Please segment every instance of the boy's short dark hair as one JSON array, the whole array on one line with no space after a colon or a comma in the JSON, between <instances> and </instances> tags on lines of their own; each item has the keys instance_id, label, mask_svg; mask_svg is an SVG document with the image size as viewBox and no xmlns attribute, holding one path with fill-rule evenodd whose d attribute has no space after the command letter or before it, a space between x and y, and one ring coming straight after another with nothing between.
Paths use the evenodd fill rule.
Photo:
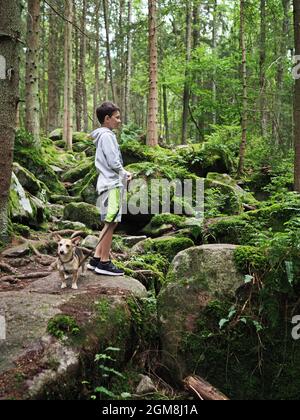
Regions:
<instances>
[{"instance_id":1,"label":"boy's short dark hair","mask_svg":"<svg viewBox=\"0 0 300 420\"><path fill-rule=\"evenodd\" d=\"M97 117L101 125L102 124L103 124L106 116L112 117L115 112L120 112L120 108L118 106L111 102L105 102L100 106L98 107L96 111Z\"/></svg>"}]
</instances>

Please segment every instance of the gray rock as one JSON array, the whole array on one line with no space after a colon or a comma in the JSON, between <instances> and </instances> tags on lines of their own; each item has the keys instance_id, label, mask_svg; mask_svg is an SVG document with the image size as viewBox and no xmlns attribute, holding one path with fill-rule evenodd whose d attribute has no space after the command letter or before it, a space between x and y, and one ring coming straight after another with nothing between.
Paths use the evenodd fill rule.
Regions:
<instances>
[{"instance_id":1,"label":"gray rock","mask_svg":"<svg viewBox=\"0 0 300 420\"><path fill-rule=\"evenodd\" d=\"M83 223L71 221L65 220L63 220L58 222L58 228L61 230L85 230L86 228L86 227Z\"/></svg>"},{"instance_id":2,"label":"gray rock","mask_svg":"<svg viewBox=\"0 0 300 420\"><path fill-rule=\"evenodd\" d=\"M110 345L114 347L120 347L131 338L131 314L125 297L129 294L139 297L147 297L147 291L138 281L128 277L109 279L89 272L86 277L79 280L79 288L76 292L69 288L64 290L60 288L61 283L58 272L54 272L47 277L36 280L23 290L12 292L1 292L0 297L0 314L6 318L6 340L0 340L0 384L3 378L13 378L0 388L0 399L46 399L63 399L71 395L75 398L82 394L82 381L87 379L83 360L87 356L89 361L94 359L96 353L103 352ZM60 341L46 333L49 321L59 314L71 316L78 324L86 339L73 342L71 336ZM116 356L118 363L124 363L126 348L122 349ZM19 382L14 381L16 364L18 368L18 374Z\"/></svg>"},{"instance_id":3,"label":"gray rock","mask_svg":"<svg viewBox=\"0 0 300 420\"><path fill-rule=\"evenodd\" d=\"M224 244L217 244L190 248L178 254L171 265L167 278L166 284L162 289L158 298L158 311L161 327L162 355L162 364L170 369L175 379L180 380L189 373L186 369L186 362L190 357L184 344L184 337L187 333L192 334L197 330L197 319L201 319L201 314L212 300L222 300L235 297L235 292L243 282L244 278L238 271L234 262L234 252L237 246ZM201 347L198 352L201 354Z\"/></svg>"},{"instance_id":4,"label":"gray rock","mask_svg":"<svg viewBox=\"0 0 300 420\"><path fill-rule=\"evenodd\" d=\"M83 241L81 245L86 248L91 249L95 249L98 243L99 239L100 238L92 235L88 235Z\"/></svg>"},{"instance_id":5,"label":"gray rock","mask_svg":"<svg viewBox=\"0 0 300 420\"><path fill-rule=\"evenodd\" d=\"M23 244L15 247L10 248L2 252L1 255L4 257L12 258L16 258L25 256L29 254L30 250L29 244L27 242Z\"/></svg>"},{"instance_id":6,"label":"gray rock","mask_svg":"<svg viewBox=\"0 0 300 420\"><path fill-rule=\"evenodd\" d=\"M139 375L141 378L141 380L136 390L136 393L140 395L143 395L156 392L157 390L153 382L150 377L143 375Z\"/></svg>"},{"instance_id":7,"label":"gray rock","mask_svg":"<svg viewBox=\"0 0 300 420\"><path fill-rule=\"evenodd\" d=\"M148 236L126 236L128 237L123 237L123 242L125 246L131 247L148 238L146 237Z\"/></svg>"}]
</instances>

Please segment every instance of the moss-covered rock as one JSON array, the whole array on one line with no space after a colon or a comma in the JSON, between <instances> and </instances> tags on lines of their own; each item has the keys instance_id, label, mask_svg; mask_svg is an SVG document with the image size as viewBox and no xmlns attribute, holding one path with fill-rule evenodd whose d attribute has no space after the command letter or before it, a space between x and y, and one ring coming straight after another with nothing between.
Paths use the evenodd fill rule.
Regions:
<instances>
[{"instance_id":1,"label":"moss-covered rock","mask_svg":"<svg viewBox=\"0 0 300 420\"><path fill-rule=\"evenodd\" d=\"M58 128L54 130L49 134L48 138L54 141L58 140L62 140L63 134L63 130L62 128Z\"/></svg>"},{"instance_id":2,"label":"moss-covered rock","mask_svg":"<svg viewBox=\"0 0 300 420\"><path fill-rule=\"evenodd\" d=\"M47 193L49 193L48 187L44 183L40 181L30 172L25 168L18 164L19 163L14 162L13 167L13 171L17 177L20 183L24 189L33 195L45 201L47 197Z\"/></svg>"},{"instance_id":3,"label":"moss-covered rock","mask_svg":"<svg viewBox=\"0 0 300 420\"><path fill-rule=\"evenodd\" d=\"M214 182L217 182L219 184L224 184L229 186L234 189L234 190L240 198L241 199L243 203L247 204L250 206L256 206L259 204L251 192L246 191L237 184L236 181L227 174L212 173L208 173L207 176L207 180L212 182L211 188L215 186ZM208 182L206 183L209 184Z\"/></svg>"},{"instance_id":4,"label":"moss-covered rock","mask_svg":"<svg viewBox=\"0 0 300 420\"><path fill-rule=\"evenodd\" d=\"M200 177L205 177L209 172L226 173L231 173L234 168L234 157L231 151L226 145L207 142L208 143L196 144L177 148L177 153L183 160L187 169Z\"/></svg>"},{"instance_id":5,"label":"moss-covered rock","mask_svg":"<svg viewBox=\"0 0 300 420\"><path fill-rule=\"evenodd\" d=\"M87 175L91 170L94 165L94 161L93 163L90 159L88 159L78 165L77 166L70 169L62 175L62 180L65 182L75 182L81 179Z\"/></svg>"},{"instance_id":6,"label":"moss-covered rock","mask_svg":"<svg viewBox=\"0 0 300 420\"><path fill-rule=\"evenodd\" d=\"M163 364L170 369L170 376L179 380L183 378L193 370L189 371L189 367L200 368L199 359L204 349L198 348L198 356L190 355L185 345L185 336L196 331L197 325L197 319L201 319L201 314L213 299L224 299L233 298L237 289L243 282L243 277L235 267L234 254L236 247L232 245L214 245L196 247L186 250L177 255L172 263L167 276L167 282L163 287L158 298L158 312L161 323L161 332Z\"/></svg>"},{"instance_id":7,"label":"moss-covered rock","mask_svg":"<svg viewBox=\"0 0 300 420\"><path fill-rule=\"evenodd\" d=\"M98 175L94 166L95 165L92 165L89 172L81 179L74 183L74 184L70 191L71 195L81 197L82 200L90 204L95 204L97 199L98 193L97 195L96 188L98 176Z\"/></svg>"},{"instance_id":8,"label":"moss-covered rock","mask_svg":"<svg viewBox=\"0 0 300 420\"><path fill-rule=\"evenodd\" d=\"M30 135L22 131L17 132L14 153L14 160L33 174L37 179L45 184L52 193L64 194L65 189L54 170L51 168L51 164L59 164L60 161L57 155L57 151L53 145L48 145L45 139L44 146L40 149L34 149L33 141Z\"/></svg>"},{"instance_id":9,"label":"moss-covered rock","mask_svg":"<svg viewBox=\"0 0 300 420\"><path fill-rule=\"evenodd\" d=\"M199 240L200 237L202 237L202 227L203 223L201 219L193 218L189 218L182 216L170 214L166 213L153 216L150 223L142 231L147 235L153 237L159 237L165 234L191 238L193 240Z\"/></svg>"},{"instance_id":10,"label":"moss-covered rock","mask_svg":"<svg viewBox=\"0 0 300 420\"><path fill-rule=\"evenodd\" d=\"M64 212L64 219L67 220L84 223L88 228L98 230L100 226L100 211L94 206L90 204L84 203L70 203L65 207Z\"/></svg>"},{"instance_id":11,"label":"moss-covered rock","mask_svg":"<svg viewBox=\"0 0 300 420\"><path fill-rule=\"evenodd\" d=\"M229 217L219 218L211 221L207 224L205 224L204 233L204 241L207 243L229 243L239 245L245 245L253 243L258 233L257 229L250 221L239 216Z\"/></svg>"},{"instance_id":12,"label":"moss-covered rock","mask_svg":"<svg viewBox=\"0 0 300 420\"><path fill-rule=\"evenodd\" d=\"M147 239L134 246L131 253L136 254L151 253L156 252L160 254L166 258L171 262L178 253L183 250L194 246L194 242L188 238L164 237L154 239Z\"/></svg>"},{"instance_id":13,"label":"moss-covered rock","mask_svg":"<svg viewBox=\"0 0 300 420\"><path fill-rule=\"evenodd\" d=\"M11 220L23 224L28 224L31 226L35 226L39 225L45 221L49 217L49 213L43 202L36 197L25 191L15 174L13 172L12 177L10 192L9 205L9 212Z\"/></svg>"},{"instance_id":14,"label":"moss-covered rock","mask_svg":"<svg viewBox=\"0 0 300 420\"><path fill-rule=\"evenodd\" d=\"M72 196L62 195L52 194L50 198L51 203L60 204L72 203L77 202L77 203L82 202L82 200L80 196Z\"/></svg>"}]
</instances>

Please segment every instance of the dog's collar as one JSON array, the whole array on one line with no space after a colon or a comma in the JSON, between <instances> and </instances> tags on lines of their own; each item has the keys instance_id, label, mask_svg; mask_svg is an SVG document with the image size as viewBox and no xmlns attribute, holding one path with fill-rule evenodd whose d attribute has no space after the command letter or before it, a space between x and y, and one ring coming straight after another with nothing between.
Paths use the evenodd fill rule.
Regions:
<instances>
[{"instance_id":1,"label":"dog's collar","mask_svg":"<svg viewBox=\"0 0 300 420\"><path fill-rule=\"evenodd\" d=\"M59 259L62 264L64 265L70 263L72 260L73 262L74 257L74 253L73 252L72 257L69 261L63 262L59 254Z\"/></svg>"}]
</instances>

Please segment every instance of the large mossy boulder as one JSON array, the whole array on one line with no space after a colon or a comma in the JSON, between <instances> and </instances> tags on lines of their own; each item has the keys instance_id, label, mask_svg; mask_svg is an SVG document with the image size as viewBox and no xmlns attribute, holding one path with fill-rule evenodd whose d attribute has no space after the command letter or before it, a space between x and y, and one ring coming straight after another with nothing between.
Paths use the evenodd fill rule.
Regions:
<instances>
[{"instance_id":1,"label":"large mossy boulder","mask_svg":"<svg viewBox=\"0 0 300 420\"><path fill-rule=\"evenodd\" d=\"M247 204L250 206L256 206L259 204L257 200L255 198L250 192L246 191L238 185L236 181L227 174L213 173L208 173L206 178L207 180L207 185L209 185L211 181L211 187L218 186L219 184L226 185L232 188L243 203Z\"/></svg>"},{"instance_id":2,"label":"large mossy boulder","mask_svg":"<svg viewBox=\"0 0 300 420\"><path fill-rule=\"evenodd\" d=\"M262 207L260 209L241 214L237 216L216 218L208 220L204 223L204 229L203 234L205 242L210 243L230 243L244 245L255 245L258 238L269 238L277 232L284 232L288 223L293 223L293 220L297 219L299 214L300 205L297 201L293 202L289 201Z\"/></svg>"},{"instance_id":3,"label":"large mossy boulder","mask_svg":"<svg viewBox=\"0 0 300 420\"><path fill-rule=\"evenodd\" d=\"M45 199L47 195L47 192L49 192L48 188L45 183L42 182L37 179L34 175L34 174L29 171L25 168L20 165L16 162L14 162L13 165L13 171L16 176L17 176L18 180L24 189L36 197Z\"/></svg>"},{"instance_id":4,"label":"large mossy boulder","mask_svg":"<svg viewBox=\"0 0 300 420\"><path fill-rule=\"evenodd\" d=\"M98 196L96 189L98 175L94 166L95 165L91 165L89 170L82 179L77 180L69 191L72 196L77 196L81 197L81 200L90 204L95 204Z\"/></svg>"},{"instance_id":5,"label":"large mossy boulder","mask_svg":"<svg viewBox=\"0 0 300 420\"><path fill-rule=\"evenodd\" d=\"M86 225L88 228L98 230L100 226L100 212L98 208L90 204L84 203L70 203L65 207L64 212L64 219L69 221L80 222Z\"/></svg>"},{"instance_id":6,"label":"large mossy boulder","mask_svg":"<svg viewBox=\"0 0 300 420\"><path fill-rule=\"evenodd\" d=\"M55 148L51 143L49 146L48 142L53 143L48 139L44 140L41 148L36 148L31 137L28 133L21 131L17 132L14 153L14 161L30 172L40 181L44 183L52 193L63 194L66 192L64 185L60 181L57 174L52 168L53 163L60 166L61 160L66 161L66 155L60 156Z\"/></svg>"},{"instance_id":7,"label":"large mossy boulder","mask_svg":"<svg viewBox=\"0 0 300 420\"><path fill-rule=\"evenodd\" d=\"M85 177L91 170L94 166L94 162L90 159L87 159L75 167L73 167L66 172L62 175L62 180L65 182L75 182Z\"/></svg>"},{"instance_id":8,"label":"large mossy boulder","mask_svg":"<svg viewBox=\"0 0 300 420\"><path fill-rule=\"evenodd\" d=\"M192 239L197 240L202 237L202 229L203 223L202 219L192 218L188 218L183 216L166 213L162 214L156 215L152 218L150 223L143 229L143 233L151 237L159 237L165 234L172 235L179 235L188 237Z\"/></svg>"},{"instance_id":9,"label":"large mossy boulder","mask_svg":"<svg viewBox=\"0 0 300 420\"><path fill-rule=\"evenodd\" d=\"M171 262L176 255L183 250L194 246L194 242L191 239L182 237L162 237L155 239L150 239L150 238L140 242L132 248L132 254L137 254L139 255L149 253L156 253L160 254L166 258Z\"/></svg>"},{"instance_id":10,"label":"large mossy boulder","mask_svg":"<svg viewBox=\"0 0 300 420\"><path fill-rule=\"evenodd\" d=\"M179 146L176 151L179 158L183 160L187 169L200 177L205 177L209 172L226 173L231 173L234 168L234 157L229 148L222 144L218 144L207 142L206 143L196 144L183 147Z\"/></svg>"},{"instance_id":11,"label":"large mossy boulder","mask_svg":"<svg viewBox=\"0 0 300 420\"><path fill-rule=\"evenodd\" d=\"M85 279L80 278L78 291L70 293L60 288L61 281L56 271L47 278L39 279L27 285L24 290L0 293L0 312L7 316L7 340L0 340L0 399L35 400L41 399L45 400L91 399L96 387L103 387L104 391L110 386L110 381L115 377L114 373L123 370L135 349L133 345L138 340L134 332L134 327L138 328L128 300L133 301L139 307L143 305L140 300L148 296L145 289L137 280L127 277L111 279L88 273ZM141 322L140 317L137 322Z\"/></svg>"},{"instance_id":12,"label":"large mossy boulder","mask_svg":"<svg viewBox=\"0 0 300 420\"><path fill-rule=\"evenodd\" d=\"M25 191L18 179L16 175L12 172L12 177L10 190L9 207L9 211L10 217L12 221L17 222L31 226L35 227L43 223L47 219L48 215L45 205L40 199L36 197Z\"/></svg>"},{"instance_id":13,"label":"large mossy boulder","mask_svg":"<svg viewBox=\"0 0 300 420\"><path fill-rule=\"evenodd\" d=\"M190 353L186 342L187 336L196 333L202 334L197 329L203 312L212 301L219 300L233 299L236 291L243 282L243 277L238 271L235 265L234 254L237 246L225 244L223 245L207 245L190 248L178 254L171 265L167 276L167 280L158 297L158 312L161 325L162 364L167 367L172 378L179 381L192 372L202 374L199 358L205 349L199 347L197 355Z\"/></svg>"},{"instance_id":14,"label":"large mossy boulder","mask_svg":"<svg viewBox=\"0 0 300 420\"><path fill-rule=\"evenodd\" d=\"M259 203L251 193L244 190L238 185L236 181L227 174L209 173L205 181L205 213L206 217L216 217L224 215L238 215L244 212L244 207L248 206L251 209L258 207Z\"/></svg>"}]
</instances>

